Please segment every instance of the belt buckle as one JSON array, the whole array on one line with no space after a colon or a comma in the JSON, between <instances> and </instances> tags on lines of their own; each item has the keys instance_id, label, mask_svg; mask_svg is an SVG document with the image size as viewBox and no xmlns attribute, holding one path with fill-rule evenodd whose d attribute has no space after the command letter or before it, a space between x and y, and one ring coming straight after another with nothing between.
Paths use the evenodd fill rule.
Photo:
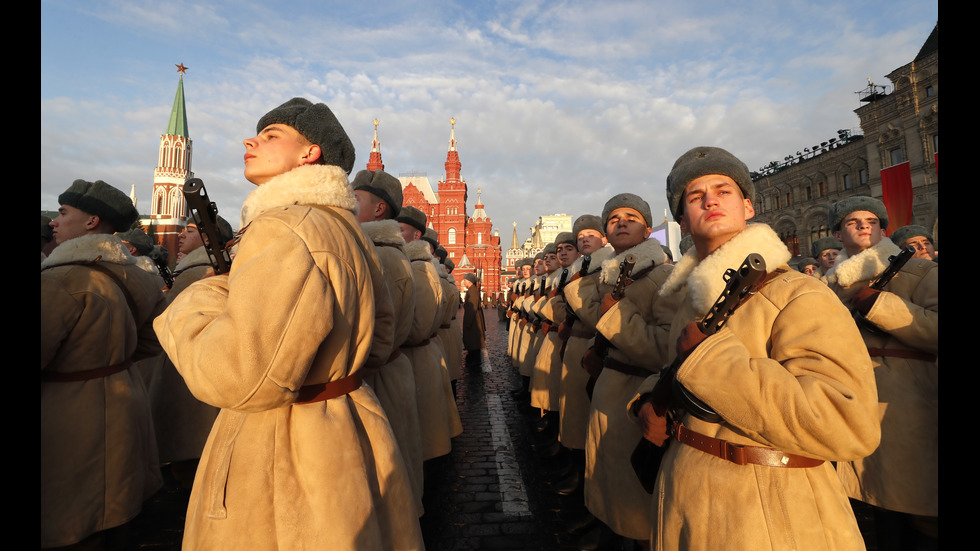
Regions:
<instances>
[{"instance_id":1,"label":"belt buckle","mask_svg":"<svg viewBox=\"0 0 980 551\"><path fill-rule=\"evenodd\" d=\"M742 445L736 444L723 440L721 440L722 444L722 452L726 459L738 465L747 465L746 450Z\"/></svg>"}]
</instances>

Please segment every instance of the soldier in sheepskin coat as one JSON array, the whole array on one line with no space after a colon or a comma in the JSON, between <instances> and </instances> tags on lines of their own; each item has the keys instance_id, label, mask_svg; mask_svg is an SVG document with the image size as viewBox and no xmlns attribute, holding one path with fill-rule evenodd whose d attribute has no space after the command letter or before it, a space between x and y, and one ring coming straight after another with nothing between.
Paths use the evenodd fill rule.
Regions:
<instances>
[{"instance_id":1,"label":"soldier in sheepskin coat","mask_svg":"<svg viewBox=\"0 0 980 551\"><path fill-rule=\"evenodd\" d=\"M388 420L371 387L362 384L361 370L371 353L375 319L376 282L382 282L377 255L352 216L357 204L346 175L353 163L353 146L327 106L296 98L266 114L257 124L257 137L246 140L245 177L258 186L242 205L240 239L230 273L197 281L180 294L154 325L162 344L194 395L221 409L203 454L190 499L184 534L183 549L421 549L423 545L407 469Z\"/></svg>"},{"instance_id":2,"label":"soldier in sheepskin coat","mask_svg":"<svg viewBox=\"0 0 980 551\"><path fill-rule=\"evenodd\" d=\"M822 282L787 267L791 255L774 231L764 224L745 224L753 215L754 188L746 165L723 149L699 146L680 157L668 177L668 200L683 232L692 234L694 245L679 261L661 289L661 296L684 299L670 328L673 356L681 358L675 379L720 416L720 423L700 419L683 407L673 407L670 426L646 392L660 379L658 374L643 383L628 411L639 419L645 438L659 445L669 439L652 495L651 548L658 550L693 549L774 549L823 550L861 549L865 544L832 463L866 457L879 444L880 430L876 412L876 393L870 359L849 313ZM706 338L692 321L702 318L725 288L724 271L738 268L750 252L763 256L769 274L758 290L741 304L722 329Z\"/></svg>"}]
</instances>

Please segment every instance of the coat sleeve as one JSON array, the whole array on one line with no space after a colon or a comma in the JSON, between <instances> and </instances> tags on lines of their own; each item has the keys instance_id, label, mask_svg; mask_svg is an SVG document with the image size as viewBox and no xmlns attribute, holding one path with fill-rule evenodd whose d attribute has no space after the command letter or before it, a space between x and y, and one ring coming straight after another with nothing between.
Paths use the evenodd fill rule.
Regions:
<instances>
[{"instance_id":1,"label":"coat sleeve","mask_svg":"<svg viewBox=\"0 0 980 551\"><path fill-rule=\"evenodd\" d=\"M670 344L670 330L673 317L679 306L675 296L663 299L658 298L658 290L669 273L669 269L651 271L641 282L633 282L627 289L625 296L617 302L601 317L596 325L597 330L621 352L627 356L632 364L658 369L666 365Z\"/></svg>"},{"instance_id":2,"label":"coat sleeve","mask_svg":"<svg viewBox=\"0 0 980 551\"><path fill-rule=\"evenodd\" d=\"M850 460L867 456L877 447L880 437L877 394L871 361L861 336L847 311L827 288L796 293L780 308L761 292L750 300L757 302L743 305L726 326L700 344L678 369L677 378L691 392L715 409L733 429L762 444L788 452L829 460ZM762 334L771 324L771 332ZM739 315L746 316L736 324Z\"/></svg>"},{"instance_id":3,"label":"coat sleeve","mask_svg":"<svg viewBox=\"0 0 980 551\"><path fill-rule=\"evenodd\" d=\"M565 299L578 319L587 327L596 327L599 319L600 299L596 283L598 277L593 275L576 279L568 284L565 289Z\"/></svg>"},{"instance_id":4,"label":"coat sleeve","mask_svg":"<svg viewBox=\"0 0 980 551\"><path fill-rule=\"evenodd\" d=\"M41 280L41 371L45 369L57 355L63 343L80 318L84 307L61 283L54 278L49 278L42 275Z\"/></svg>"},{"instance_id":5,"label":"coat sleeve","mask_svg":"<svg viewBox=\"0 0 980 551\"><path fill-rule=\"evenodd\" d=\"M881 293L866 317L869 321L910 347L938 355L938 266L932 266L921 278L911 291L907 300L898 294L886 291Z\"/></svg>"},{"instance_id":6,"label":"coat sleeve","mask_svg":"<svg viewBox=\"0 0 980 551\"><path fill-rule=\"evenodd\" d=\"M337 275L352 269L347 263L328 253L323 261L331 267L325 272L318 267L305 242L287 223L275 217L260 217L253 221L248 234L242 241L230 273L197 281L183 291L153 324L164 348L194 395L199 399L214 406L245 411L261 411L275 408L295 401L296 392L302 386L319 347L334 325L335 297L339 293L358 293L353 277L328 277L335 270Z\"/></svg>"}]
</instances>

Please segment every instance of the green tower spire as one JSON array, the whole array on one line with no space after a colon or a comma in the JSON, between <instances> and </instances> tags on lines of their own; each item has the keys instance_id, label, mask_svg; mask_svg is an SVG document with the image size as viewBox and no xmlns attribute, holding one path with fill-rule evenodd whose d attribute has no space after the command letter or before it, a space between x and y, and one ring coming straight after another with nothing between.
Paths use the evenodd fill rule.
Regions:
<instances>
[{"instance_id":1,"label":"green tower spire","mask_svg":"<svg viewBox=\"0 0 980 551\"><path fill-rule=\"evenodd\" d=\"M181 75L167 129L166 135L174 135L189 138L188 125L187 121L182 76L186 72L187 68L182 65L176 65Z\"/></svg>"}]
</instances>

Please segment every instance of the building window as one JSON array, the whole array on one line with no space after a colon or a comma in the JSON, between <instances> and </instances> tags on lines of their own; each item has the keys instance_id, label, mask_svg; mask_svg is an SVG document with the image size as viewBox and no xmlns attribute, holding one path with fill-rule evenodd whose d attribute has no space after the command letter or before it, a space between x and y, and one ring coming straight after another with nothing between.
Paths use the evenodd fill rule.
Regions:
<instances>
[{"instance_id":1,"label":"building window","mask_svg":"<svg viewBox=\"0 0 980 551\"><path fill-rule=\"evenodd\" d=\"M868 173L866 169L863 169L859 170L859 176L860 184L863 186L868 184Z\"/></svg>"},{"instance_id":2,"label":"building window","mask_svg":"<svg viewBox=\"0 0 980 551\"><path fill-rule=\"evenodd\" d=\"M932 97L934 94L934 86L930 85L926 87L925 92L926 97Z\"/></svg>"},{"instance_id":3,"label":"building window","mask_svg":"<svg viewBox=\"0 0 980 551\"><path fill-rule=\"evenodd\" d=\"M902 163L904 159L903 153L901 148L890 149L889 153L891 165L892 166Z\"/></svg>"},{"instance_id":4,"label":"building window","mask_svg":"<svg viewBox=\"0 0 980 551\"><path fill-rule=\"evenodd\" d=\"M787 192L786 195L785 200L786 198L786 206L788 207L792 205L792 199L791 192Z\"/></svg>"},{"instance_id":5,"label":"building window","mask_svg":"<svg viewBox=\"0 0 980 551\"><path fill-rule=\"evenodd\" d=\"M826 195L826 182L821 182L817 185L819 185L819 192L821 197L827 196Z\"/></svg>"},{"instance_id":6,"label":"building window","mask_svg":"<svg viewBox=\"0 0 980 551\"><path fill-rule=\"evenodd\" d=\"M448 230L448 244L456 244L456 231L453 227Z\"/></svg>"},{"instance_id":7,"label":"building window","mask_svg":"<svg viewBox=\"0 0 980 551\"><path fill-rule=\"evenodd\" d=\"M478 239L477 244L482 244L482 232L481 232L477 234Z\"/></svg>"},{"instance_id":8,"label":"building window","mask_svg":"<svg viewBox=\"0 0 980 551\"><path fill-rule=\"evenodd\" d=\"M849 174L844 174L842 179L843 181L843 187L846 191L847 190L851 189L851 179Z\"/></svg>"},{"instance_id":9,"label":"building window","mask_svg":"<svg viewBox=\"0 0 980 551\"><path fill-rule=\"evenodd\" d=\"M811 200L812 198L812 190L811 186L807 186L805 189L805 200Z\"/></svg>"}]
</instances>

